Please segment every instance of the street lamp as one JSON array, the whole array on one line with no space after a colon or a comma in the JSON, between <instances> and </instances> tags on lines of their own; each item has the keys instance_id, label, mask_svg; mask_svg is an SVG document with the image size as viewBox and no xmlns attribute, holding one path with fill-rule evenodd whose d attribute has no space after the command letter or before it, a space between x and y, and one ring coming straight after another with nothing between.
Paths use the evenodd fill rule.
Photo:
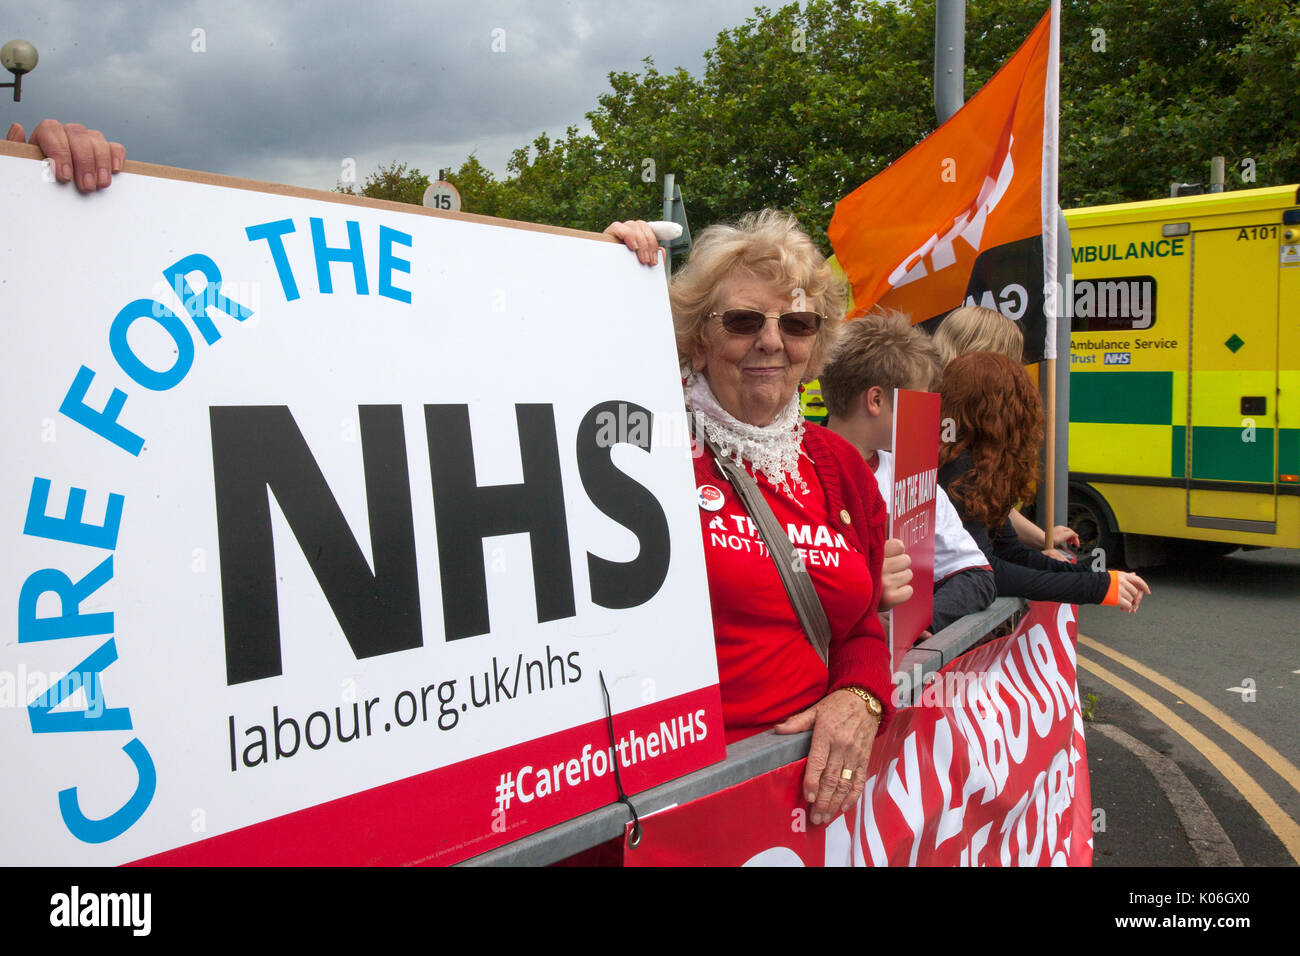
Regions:
<instances>
[{"instance_id":1,"label":"street lamp","mask_svg":"<svg viewBox=\"0 0 1300 956\"><path fill-rule=\"evenodd\" d=\"M38 55L34 46L26 40L17 39L6 42L0 49L0 65L15 75L15 80L10 83L0 84L0 89L12 87L14 89L13 100L18 103L21 99L21 81L23 75L35 69L38 61Z\"/></svg>"}]
</instances>

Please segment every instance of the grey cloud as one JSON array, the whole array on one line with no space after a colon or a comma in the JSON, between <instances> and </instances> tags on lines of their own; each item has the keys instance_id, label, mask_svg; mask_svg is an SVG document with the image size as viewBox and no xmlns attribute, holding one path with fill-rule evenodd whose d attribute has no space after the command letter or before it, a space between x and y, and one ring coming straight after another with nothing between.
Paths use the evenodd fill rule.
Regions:
<instances>
[{"instance_id":1,"label":"grey cloud","mask_svg":"<svg viewBox=\"0 0 1300 956\"><path fill-rule=\"evenodd\" d=\"M5 39L20 35L38 46L41 64L26 80L22 104L4 104L8 118L30 126L47 116L94 125L127 145L130 157L169 165L331 189L346 158L354 158L363 173L395 158L432 173L440 166L460 164L471 151L500 175L511 149L528 143L543 130L556 136L594 107L611 71L639 71L642 57L653 56L661 70L684 66L698 73L718 31L739 24L752 13L752 0L707 3L673 0L616 2L492 0L480 3L352 2L297 2L81 3L47 0L40 10L3 17ZM505 52L492 52L493 30L503 30Z\"/></svg>"}]
</instances>

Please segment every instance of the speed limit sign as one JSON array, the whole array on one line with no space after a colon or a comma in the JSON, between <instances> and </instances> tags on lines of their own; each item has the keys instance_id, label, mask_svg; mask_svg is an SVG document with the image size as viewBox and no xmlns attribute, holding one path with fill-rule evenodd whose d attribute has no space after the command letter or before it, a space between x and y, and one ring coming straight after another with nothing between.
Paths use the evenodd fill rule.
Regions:
<instances>
[{"instance_id":1,"label":"speed limit sign","mask_svg":"<svg viewBox=\"0 0 1300 956\"><path fill-rule=\"evenodd\" d=\"M461 199L458 191L455 186L446 181L438 181L428 186L424 193L422 203L425 207L447 211L459 211L461 207Z\"/></svg>"}]
</instances>

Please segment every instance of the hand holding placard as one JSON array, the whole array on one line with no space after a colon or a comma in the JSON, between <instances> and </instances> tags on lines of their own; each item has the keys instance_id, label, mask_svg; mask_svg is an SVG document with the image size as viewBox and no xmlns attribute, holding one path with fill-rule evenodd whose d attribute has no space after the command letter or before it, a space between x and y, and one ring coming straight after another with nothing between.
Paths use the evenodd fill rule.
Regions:
<instances>
[{"instance_id":1,"label":"hand holding placard","mask_svg":"<svg viewBox=\"0 0 1300 956\"><path fill-rule=\"evenodd\" d=\"M879 607L879 611L887 611L907 601L913 596L911 558L906 552L904 542L897 538L891 538L885 541L882 568L882 593Z\"/></svg>"},{"instance_id":2,"label":"hand holding placard","mask_svg":"<svg viewBox=\"0 0 1300 956\"><path fill-rule=\"evenodd\" d=\"M55 176L59 182L74 181L80 191L88 193L110 186L112 174L122 171L125 160L125 149L120 143L108 142L99 130L88 130L81 124L62 124L52 119L45 119L33 130L30 143L37 146L49 160ZM11 142L27 142L24 127L18 123L12 123L5 138Z\"/></svg>"}]
</instances>

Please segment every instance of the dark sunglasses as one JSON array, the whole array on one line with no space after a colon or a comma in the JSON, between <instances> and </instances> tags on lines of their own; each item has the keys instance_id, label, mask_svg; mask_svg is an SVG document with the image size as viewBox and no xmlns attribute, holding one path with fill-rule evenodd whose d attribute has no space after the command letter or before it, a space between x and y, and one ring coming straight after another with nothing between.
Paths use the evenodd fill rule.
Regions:
<instances>
[{"instance_id":1,"label":"dark sunglasses","mask_svg":"<svg viewBox=\"0 0 1300 956\"><path fill-rule=\"evenodd\" d=\"M712 312L709 316L720 316L724 330L734 335L755 335L766 325L767 316L757 310L749 309L730 309L720 313ZM803 311L782 313L777 320L782 333L794 337L804 337L816 335L823 317L818 313Z\"/></svg>"}]
</instances>

